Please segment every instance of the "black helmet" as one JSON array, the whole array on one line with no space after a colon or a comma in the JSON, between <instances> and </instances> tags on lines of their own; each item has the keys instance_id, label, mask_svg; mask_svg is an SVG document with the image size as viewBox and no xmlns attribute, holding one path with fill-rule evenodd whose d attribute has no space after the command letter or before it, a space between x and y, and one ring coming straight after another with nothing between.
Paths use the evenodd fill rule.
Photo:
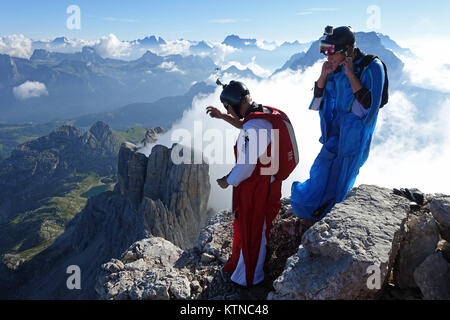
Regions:
<instances>
[{"instance_id":1,"label":"black helmet","mask_svg":"<svg viewBox=\"0 0 450 320\"><path fill-rule=\"evenodd\" d=\"M356 40L355 35L351 27L343 26L335 29L331 26L326 26L324 35L326 35L325 40L321 41L321 53L330 54L341 52L345 53L348 55L354 50Z\"/></svg>"},{"instance_id":2,"label":"black helmet","mask_svg":"<svg viewBox=\"0 0 450 320\"><path fill-rule=\"evenodd\" d=\"M249 90L242 82L236 81L232 81L227 85L225 85L220 97L220 101L226 105L230 105L238 116L242 118L239 111L240 106L245 96L249 94Z\"/></svg>"}]
</instances>

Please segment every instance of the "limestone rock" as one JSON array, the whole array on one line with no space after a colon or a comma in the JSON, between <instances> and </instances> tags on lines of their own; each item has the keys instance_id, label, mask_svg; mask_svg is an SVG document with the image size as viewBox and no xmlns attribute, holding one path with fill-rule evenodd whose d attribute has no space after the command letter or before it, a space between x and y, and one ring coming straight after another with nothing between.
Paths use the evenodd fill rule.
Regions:
<instances>
[{"instance_id":1,"label":"limestone rock","mask_svg":"<svg viewBox=\"0 0 450 320\"><path fill-rule=\"evenodd\" d=\"M190 284L186 277L183 277L174 270L174 265L181 256L182 250L163 238L153 237L134 243L122 256L120 260L113 260L101 266L104 272L96 286L96 290L102 299L113 299L118 297L121 299L140 299L169 300L171 295L178 299L185 299L190 296Z\"/></svg>"},{"instance_id":2,"label":"limestone rock","mask_svg":"<svg viewBox=\"0 0 450 320\"><path fill-rule=\"evenodd\" d=\"M143 200L140 210L145 217L149 231L154 235L164 237L184 249L193 245L201 229L206 223L212 214L207 207L211 187L209 179L209 167L207 163L175 164L172 160L172 152L178 145L174 144L171 149L161 145L155 145L148 159L145 181L143 188ZM191 158L194 152L186 148L184 152L191 152Z\"/></svg>"},{"instance_id":3,"label":"limestone rock","mask_svg":"<svg viewBox=\"0 0 450 320\"><path fill-rule=\"evenodd\" d=\"M450 241L450 196L446 196L442 195L443 196L438 196L433 199L430 206L431 212L434 217L438 223L439 228L441 232L441 235L445 240Z\"/></svg>"},{"instance_id":4,"label":"limestone rock","mask_svg":"<svg viewBox=\"0 0 450 320\"><path fill-rule=\"evenodd\" d=\"M166 132L166 131L164 128L160 127L154 127L156 128L151 128L147 129L145 136L141 142L142 145L146 146L146 145L155 143L158 139L160 135Z\"/></svg>"},{"instance_id":5,"label":"limestone rock","mask_svg":"<svg viewBox=\"0 0 450 320\"><path fill-rule=\"evenodd\" d=\"M121 194L127 198L136 210L141 201L143 192L146 174L147 159L145 155L137 152L137 148L134 144L127 142L123 143L119 153L118 176L118 180Z\"/></svg>"},{"instance_id":6,"label":"limestone rock","mask_svg":"<svg viewBox=\"0 0 450 320\"><path fill-rule=\"evenodd\" d=\"M427 257L433 253L439 240L439 230L432 215L426 212L417 214L411 214L406 224L407 230L404 240L402 242L398 258L397 257L395 272L396 280L400 288L410 288L417 287L413 275L415 270Z\"/></svg>"},{"instance_id":7,"label":"limestone rock","mask_svg":"<svg viewBox=\"0 0 450 320\"><path fill-rule=\"evenodd\" d=\"M222 212L211 218L199 237L194 247L184 252L178 247L163 238L155 237L146 238L133 244L130 248L123 253L120 259L114 259L102 265L102 271L97 280L96 291L101 299L131 299L135 300L152 299L189 299L201 296L213 298L213 294L217 289L223 294L233 289L222 290L225 287L218 287L219 279L223 280L221 270L224 264L218 257L228 256L231 252L232 226L233 216L228 212ZM217 248L216 256L206 252L207 248ZM210 261L205 265L203 258L207 256Z\"/></svg>"},{"instance_id":8,"label":"limestone rock","mask_svg":"<svg viewBox=\"0 0 450 320\"><path fill-rule=\"evenodd\" d=\"M363 185L350 191L346 200L336 205L324 219L312 227L303 235L302 242L297 254L288 259L285 270L274 282L275 291L271 293L268 298L273 299L370 299L375 298L386 281L392 269L394 261L399 249L409 209L408 201L393 194L391 190L372 186ZM379 275L378 286L372 287L367 284L372 271Z\"/></svg>"},{"instance_id":9,"label":"limestone rock","mask_svg":"<svg viewBox=\"0 0 450 320\"><path fill-rule=\"evenodd\" d=\"M440 252L436 252L429 256L414 272L414 278L422 293L425 299L430 300L446 300L450 299L450 265Z\"/></svg>"}]
</instances>

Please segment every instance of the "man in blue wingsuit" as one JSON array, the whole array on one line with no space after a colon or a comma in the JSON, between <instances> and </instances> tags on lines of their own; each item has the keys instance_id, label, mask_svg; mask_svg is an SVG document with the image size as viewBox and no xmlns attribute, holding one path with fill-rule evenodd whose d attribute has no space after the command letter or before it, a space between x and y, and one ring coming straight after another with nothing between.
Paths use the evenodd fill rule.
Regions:
<instances>
[{"instance_id":1,"label":"man in blue wingsuit","mask_svg":"<svg viewBox=\"0 0 450 320\"><path fill-rule=\"evenodd\" d=\"M320 51L329 58L323 65L320 77L315 83L314 97L309 109L319 111L320 116L321 136L320 141L323 145L310 171L310 178L302 183L294 181L291 191L291 202L294 213L301 218L307 219L311 223L322 219L331 209L335 204L344 200L348 192L353 185L361 167L368 158L372 136L375 128L377 117L382 100L385 81L385 69L382 62L376 57L361 70L358 65L366 55L356 47L355 35L350 26L335 28L328 26L325 30L326 39L320 42Z\"/></svg>"}]
</instances>

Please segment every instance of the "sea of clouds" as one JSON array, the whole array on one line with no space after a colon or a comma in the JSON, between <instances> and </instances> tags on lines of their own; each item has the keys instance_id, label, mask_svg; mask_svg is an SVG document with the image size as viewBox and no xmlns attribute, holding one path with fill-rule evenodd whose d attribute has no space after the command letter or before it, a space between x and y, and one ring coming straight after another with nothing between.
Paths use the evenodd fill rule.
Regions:
<instances>
[{"instance_id":1,"label":"sea of clouds","mask_svg":"<svg viewBox=\"0 0 450 320\"><path fill-rule=\"evenodd\" d=\"M360 171L355 186L362 184L373 184L390 188L417 188L426 193L450 193L450 171L448 167L450 162L450 127L447 122L450 118L450 97L447 90L450 68L446 68L446 62L429 62L429 57L421 56L415 59L401 58L405 63L404 72L407 76L409 84L442 92L441 98L436 101L429 101L429 105L414 105L410 96L401 90L390 91L390 102L380 111L369 158ZM287 180L283 182L283 196L289 197L292 182L308 180L310 168L321 147L319 140L320 136L319 119L318 113L308 109L313 96L312 88L320 72L322 60L304 71L285 71L272 77L261 80L247 79L236 79L243 81L248 86L255 101L267 105L281 109L287 113L293 125L299 146L300 164ZM192 103L192 108L184 113L183 118L172 127L158 142L170 146L181 139L175 134L181 128L193 133L191 145L198 150L211 150L212 143L230 159L230 152L232 157L232 144L240 132L223 121L210 118L206 113L206 107L210 105L222 108L219 98L221 90L219 86L213 94L205 96L197 96ZM234 165L228 162L222 165L210 164L211 192L210 203L213 208L219 210L231 207L231 187L224 191L218 187L216 180L227 174ZM224 133L222 139L211 139L211 130L217 130ZM420 115L431 110L431 116L425 118ZM152 146L142 151L148 155ZM231 78L224 78L222 82L227 83ZM200 121L202 130L197 130ZM204 144L198 144L201 139Z\"/></svg>"}]
</instances>

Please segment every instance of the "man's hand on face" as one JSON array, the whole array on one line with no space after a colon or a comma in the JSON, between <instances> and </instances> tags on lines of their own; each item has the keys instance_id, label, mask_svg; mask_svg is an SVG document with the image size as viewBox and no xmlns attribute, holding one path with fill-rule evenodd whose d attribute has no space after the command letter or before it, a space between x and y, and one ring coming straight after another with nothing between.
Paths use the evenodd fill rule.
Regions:
<instances>
[{"instance_id":1,"label":"man's hand on face","mask_svg":"<svg viewBox=\"0 0 450 320\"><path fill-rule=\"evenodd\" d=\"M329 61L326 61L323 65L320 77L318 81L318 85L320 88L324 88L326 81L328 75L336 70L337 66Z\"/></svg>"},{"instance_id":2,"label":"man's hand on face","mask_svg":"<svg viewBox=\"0 0 450 320\"><path fill-rule=\"evenodd\" d=\"M354 72L353 61L352 57L346 57L344 61L340 64L344 67L344 71L347 77L349 78L353 76L354 76Z\"/></svg>"},{"instance_id":3,"label":"man's hand on face","mask_svg":"<svg viewBox=\"0 0 450 320\"><path fill-rule=\"evenodd\" d=\"M223 178L219 179L217 179L217 181L219 185L222 189L226 189L229 185L227 181L227 177L229 176L224 176Z\"/></svg>"},{"instance_id":4,"label":"man's hand on face","mask_svg":"<svg viewBox=\"0 0 450 320\"><path fill-rule=\"evenodd\" d=\"M326 78L328 75L329 74L335 71L337 66L333 65L331 62L327 61L323 64L321 74L321 78L322 77Z\"/></svg>"}]
</instances>

